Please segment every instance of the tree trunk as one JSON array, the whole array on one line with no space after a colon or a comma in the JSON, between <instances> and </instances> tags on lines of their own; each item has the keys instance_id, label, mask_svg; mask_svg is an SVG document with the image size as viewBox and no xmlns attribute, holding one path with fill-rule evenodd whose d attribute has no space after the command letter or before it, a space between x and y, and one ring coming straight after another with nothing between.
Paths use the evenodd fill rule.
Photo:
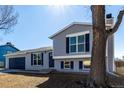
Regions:
<instances>
[{"instance_id":1,"label":"tree trunk","mask_svg":"<svg viewBox=\"0 0 124 93\"><path fill-rule=\"evenodd\" d=\"M92 51L91 64L90 79L90 83L89 83L90 85L88 86L93 87L104 87L106 86L105 82L106 74L106 39L107 41L105 30L105 6L103 5L95 5L91 6L92 15L93 31L93 44Z\"/></svg>"}]
</instances>

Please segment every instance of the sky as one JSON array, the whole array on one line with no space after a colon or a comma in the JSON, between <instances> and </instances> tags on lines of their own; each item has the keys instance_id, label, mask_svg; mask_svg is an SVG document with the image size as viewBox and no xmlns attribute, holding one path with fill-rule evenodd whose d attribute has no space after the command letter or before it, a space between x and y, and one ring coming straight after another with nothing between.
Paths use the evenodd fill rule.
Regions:
<instances>
[{"instance_id":1,"label":"sky","mask_svg":"<svg viewBox=\"0 0 124 93\"><path fill-rule=\"evenodd\" d=\"M45 6L31 6L27 5L29 6L14 6L15 12L17 12L19 14L18 21L17 25L14 27L12 32L8 34L4 34L2 31L0 34L0 44L2 45L6 43L6 42L10 42L15 45L18 49L23 50L27 49L31 49L48 46L52 46L52 40L48 38L50 36L60 30L67 25L73 22L92 22L91 15L90 7L88 6L51 6L53 5ZM116 32L114 37L115 43L114 41L115 47L115 57L117 57L121 58L124 54L124 18L123 20L120 27L119 26L118 32ZM112 13L116 21L116 18L119 10L122 9L122 6L106 6L106 13Z\"/></svg>"}]
</instances>

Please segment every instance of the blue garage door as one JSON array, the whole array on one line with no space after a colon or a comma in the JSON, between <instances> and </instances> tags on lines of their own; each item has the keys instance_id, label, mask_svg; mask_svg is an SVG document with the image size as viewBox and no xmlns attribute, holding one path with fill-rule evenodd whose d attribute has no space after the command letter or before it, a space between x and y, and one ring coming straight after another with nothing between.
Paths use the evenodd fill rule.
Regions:
<instances>
[{"instance_id":1,"label":"blue garage door","mask_svg":"<svg viewBox=\"0 0 124 93\"><path fill-rule=\"evenodd\" d=\"M16 58L9 58L9 68L12 69L25 69L25 57L20 57Z\"/></svg>"}]
</instances>

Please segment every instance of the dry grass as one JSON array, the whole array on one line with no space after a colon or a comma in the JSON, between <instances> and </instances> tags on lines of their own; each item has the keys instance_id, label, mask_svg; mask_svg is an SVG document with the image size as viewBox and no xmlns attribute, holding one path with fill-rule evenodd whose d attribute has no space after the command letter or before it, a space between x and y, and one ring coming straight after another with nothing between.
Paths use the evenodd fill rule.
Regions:
<instances>
[{"instance_id":1,"label":"dry grass","mask_svg":"<svg viewBox=\"0 0 124 93\"><path fill-rule=\"evenodd\" d=\"M3 88L30 88L28 87L32 88L30 87L35 87L35 86L48 80L50 78L48 77L42 77L42 78L37 76L31 75L33 76L28 75L30 76L26 75L22 75L10 74L0 74L0 87Z\"/></svg>"},{"instance_id":2,"label":"dry grass","mask_svg":"<svg viewBox=\"0 0 124 93\"><path fill-rule=\"evenodd\" d=\"M116 88L124 88L124 75L116 73L118 76L110 76L109 74L108 79L108 83L111 87Z\"/></svg>"},{"instance_id":3,"label":"dry grass","mask_svg":"<svg viewBox=\"0 0 124 93\"><path fill-rule=\"evenodd\" d=\"M20 73L14 73L12 74L0 74L0 87L3 88L30 88L34 87L43 88L65 88L70 87L75 88L82 87L82 85L75 82L77 82L83 80L81 79L85 80L86 79L86 75L78 74L61 73L60 73L43 75L39 74Z\"/></svg>"},{"instance_id":4,"label":"dry grass","mask_svg":"<svg viewBox=\"0 0 124 93\"><path fill-rule=\"evenodd\" d=\"M0 87L3 88L32 88L36 87L41 88L80 88L84 87L81 83L80 81L85 81L86 83L88 75L86 74L78 74L62 73L53 73L45 75L38 74L20 73L12 73L14 74L10 73L12 74L0 74ZM119 75L119 77L117 77L109 76L108 81L109 85L112 87L124 87L124 77L123 75Z\"/></svg>"}]
</instances>

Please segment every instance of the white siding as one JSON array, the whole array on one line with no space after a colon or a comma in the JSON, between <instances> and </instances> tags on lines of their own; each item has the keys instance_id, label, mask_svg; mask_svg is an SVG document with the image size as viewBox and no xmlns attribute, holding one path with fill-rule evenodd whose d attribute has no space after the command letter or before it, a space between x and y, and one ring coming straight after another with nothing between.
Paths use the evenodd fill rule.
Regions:
<instances>
[{"instance_id":1,"label":"white siding","mask_svg":"<svg viewBox=\"0 0 124 93\"><path fill-rule=\"evenodd\" d=\"M9 69L9 58L13 58L22 57L26 57L26 54L19 54L21 55L17 55L6 57L6 59L5 68L8 69Z\"/></svg>"},{"instance_id":2,"label":"white siding","mask_svg":"<svg viewBox=\"0 0 124 93\"><path fill-rule=\"evenodd\" d=\"M61 69L61 61L65 61L63 60L55 60L55 68L57 71L66 72L89 72L89 70L82 70L84 69L80 70L79 67L79 61L83 61L83 59L71 59L68 61L73 61L74 63L74 68L72 69Z\"/></svg>"},{"instance_id":3,"label":"white siding","mask_svg":"<svg viewBox=\"0 0 124 93\"><path fill-rule=\"evenodd\" d=\"M43 52L43 58L44 56L43 61L43 66L41 65L37 66L35 65L31 65L31 53L29 53L17 55L6 57L6 69L9 69L9 58L14 58L21 57L25 57L25 70L36 70L49 69L49 51L47 52Z\"/></svg>"},{"instance_id":4,"label":"white siding","mask_svg":"<svg viewBox=\"0 0 124 93\"><path fill-rule=\"evenodd\" d=\"M48 56L49 52L45 52L47 53L43 52L43 58L44 56L43 61L43 66L41 65L31 65L31 53L27 54L26 61L26 68L24 69L29 70L36 70L49 69L49 54Z\"/></svg>"}]
</instances>

